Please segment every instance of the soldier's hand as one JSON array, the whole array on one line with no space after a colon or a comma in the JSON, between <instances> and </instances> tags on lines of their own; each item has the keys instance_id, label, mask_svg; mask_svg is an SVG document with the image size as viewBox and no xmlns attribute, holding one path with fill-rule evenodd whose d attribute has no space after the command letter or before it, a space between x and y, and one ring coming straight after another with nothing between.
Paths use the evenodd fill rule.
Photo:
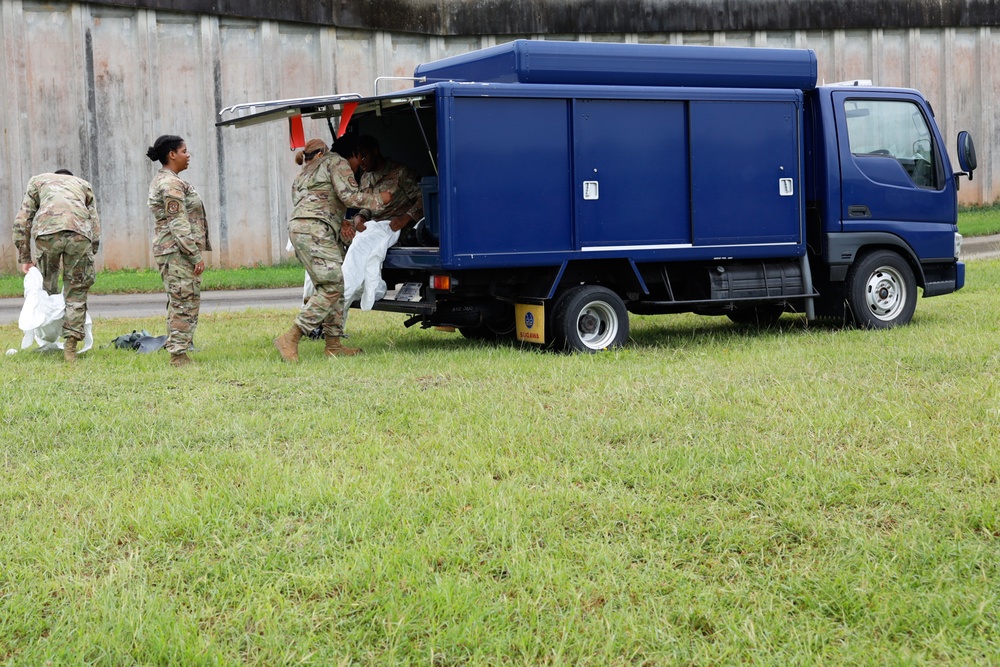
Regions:
<instances>
[{"instance_id":1,"label":"soldier's hand","mask_svg":"<svg viewBox=\"0 0 1000 667\"><path fill-rule=\"evenodd\" d=\"M354 227L357 232L362 232L366 230L366 223L367 221L359 216L355 217L355 223Z\"/></svg>"},{"instance_id":2,"label":"soldier's hand","mask_svg":"<svg viewBox=\"0 0 1000 667\"><path fill-rule=\"evenodd\" d=\"M34 267L34 264L30 262L21 265L21 269L24 274L27 274L30 269L30 268Z\"/></svg>"},{"instance_id":3,"label":"soldier's hand","mask_svg":"<svg viewBox=\"0 0 1000 667\"><path fill-rule=\"evenodd\" d=\"M394 217L390 222L390 229L393 231L399 231L406 227L412 220L412 218L408 213Z\"/></svg>"},{"instance_id":4,"label":"soldier's hand","mask_svg":"<svg viewBox=\"0 0 1000 667\"><path fill-rule=\"evenodd\" d=\"M392 193L389 191L384 191L380 193L383 205L386 205L390 203L392 199Z\"/></svg>"},{"instance_id":5,"label":"soldier's hand","mask_svg":"<svg viewBox=\"0 0 1000 667\"><path fill-rule=\"evenodd\" d=\"M200 276L203 272L205 268L205 263L203 259L202 261L198 262L194 267L194 276Z\"/></svg>"},{"instance_id":6,"label":"soldier's hand","mask_svg":"<svg viewBox=\"0 0 1000 667\"><path fill-rule=\"evenodd\" d=\"M341 232L341 236L344 241L348 243L352 241L355 235L355 230L352 224L349 221L345 220L342 223Z\"/></svg>"}]
</instances>

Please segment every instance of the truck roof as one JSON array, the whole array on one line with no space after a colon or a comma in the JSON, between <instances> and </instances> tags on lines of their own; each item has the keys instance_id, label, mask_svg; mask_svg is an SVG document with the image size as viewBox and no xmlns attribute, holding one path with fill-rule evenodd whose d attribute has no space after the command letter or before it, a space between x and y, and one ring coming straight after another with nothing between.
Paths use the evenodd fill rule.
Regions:
<instances>
[{"instance_id":1,"label":"truck roof","mask_svg":"<svg viewBox=\"0 0 1000 667\"><path fill-rule=\"evenodd\" d=\"M817 85L817 60L814 50L794 49L556 41L542 40L516 40L505 44L418 65L413 76L430 82L443 80L509 83L657 86L688 86L730 88L787 88L809 91Z\"/></svg>"}]
</instances>

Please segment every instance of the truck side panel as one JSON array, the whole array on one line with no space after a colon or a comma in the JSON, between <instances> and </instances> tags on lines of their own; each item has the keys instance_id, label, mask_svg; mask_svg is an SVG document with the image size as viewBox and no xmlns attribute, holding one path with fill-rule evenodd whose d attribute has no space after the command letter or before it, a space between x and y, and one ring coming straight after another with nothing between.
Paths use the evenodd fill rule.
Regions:
<instances>
[{"instance_id":1,"label":"truck side panel","mask_svg":"<svg viewBox=\"0 0 1000 667\"><path fill-rule=\"evenodd\" d=\"M691 168L694 245L782 243L797 243L801 241L801 202L803 198L800 155L800 102L691 102Z\"/></svg>"},{"instance_id":2,"label":"truck side panel","mask_svg":"<svg viewBox=\"0 0 1000 667\"><path fill-rule=\"evenodd\" d=\"M442 225L442 256L485 255L500 253L530 254L563 251L574 247L570 194L572 190L569 118L566 99L546 99L454 97L453 115L446 129L449 149L448 162L442 166L441 216L451 224Z\"/></svg>"},{"instance_id":3,"label":"truck side panel","mask_svg":"<svg viewBox=\"0 0 1000 667\"><path fill-rule=\"evenodd\" d=\"M576 218L579 248L622 245L672 244L691 244L691 238L686 103L678 101L590 100L574 101L575 182ZM592 184L590 192L584 193L584 183Z\"/></svg>"}]
</instances>

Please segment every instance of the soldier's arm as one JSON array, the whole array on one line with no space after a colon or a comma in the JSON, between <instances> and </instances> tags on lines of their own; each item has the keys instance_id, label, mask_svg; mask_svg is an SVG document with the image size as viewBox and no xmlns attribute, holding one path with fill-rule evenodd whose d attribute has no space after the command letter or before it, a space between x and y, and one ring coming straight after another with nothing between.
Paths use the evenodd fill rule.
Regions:
<instances>
[{"instance_id":1,"label":"soldier's arm","mask_svg":"<svg viewBox=\"0 0 1000 667\"><path fill-rule=\"evenodd\" d=\"M163 190L163 200L164 212L168 227L184 254L189 255L194 263L199 264L202 260L200 252L194 240L190 221L187 216L183 191L174 187L168 187Z\"/></svg>"},{"instance_id":2,"label":"soldier's arm","mask_svg":"<svg viewBox=\"0 0 1000 667\"><path fill-rule=\"evenodd\" d=\"M399 181L401 189L407 201L412 202L406 212L414 221L419 221L423 216L423 193L419 183L419 180L414 173L408 169L404 169Z\"/></svg>"},{"instance_id":3,"label":"soldier's arm","mask_svg":"<svg viewBox=\"0 0 1000 667\"><path fill-rule=\"evenodd\" d=\"M13 224L13 241L18 253L18 264L31 264L31 230L33 221L39 205L39 195L37 186L33 180L30 181L18 214Z\"/></svg>"},{"instance_id":4,"label":"soldier's arm","mask_svg":"<svg viewBox=\"0 0 1000 667\"><path fill-rule=\"evenodd\" d=\"M96 201L92 189L88 188L87 195L87 205L91 222L92 248L94 254L98 253L101 231L99 214L96 205Z\"/></svg>"},{"instance_id":5,"label":"soldier's arm","mask_svg":"<svg viewBox=\"0 0 1000 667\"><path fill-rule=\"evenodd\" d=\"M208 223L206 218L204 222L204 243L206 251L213 251L212 245L210 240L209 229Z\"/></svg>"},{"instance_id":6,"label":"soldier's arm","mask_svg":"<svg viewBox=\"0 0 1000 667\"><path fill-rule=\"evenodd\" d=\"M342 202L349 207L368 209L379 209L388 201L389 197L376 192L368 193L361 190L346 160L335 160L329 162L330 178L335 193Z\"/></svg>"}]
</instances>

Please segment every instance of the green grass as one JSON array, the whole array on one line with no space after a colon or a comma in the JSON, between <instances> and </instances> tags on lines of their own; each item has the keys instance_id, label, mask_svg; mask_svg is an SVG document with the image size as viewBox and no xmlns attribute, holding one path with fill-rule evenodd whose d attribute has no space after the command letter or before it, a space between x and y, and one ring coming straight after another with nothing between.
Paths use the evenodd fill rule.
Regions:
<instances>
[{"instance_id":1,"label":"green grass","mask_svg":"<svg viewBox=\"0 0 1000 667\"><path fill-rule=\"evenodd\" d=\"M1000 233L1000 204L995 204L990 206L961 208L959 215L959 231L965 236L982 236Z\"/></svg>"},{"instance_id":2,"label":"green grass","mask_svg":"<svg viewBox=\"0 0 1000 667\"><path fill-rule=\"evenodd\" d=\"M301 286L304 278L304 270L299 262L288 262L273 266L265 266L243 267L231 269L206 269L203 276L202 290L226 290ZM90 292L94 294L152 293L163 291L163 283L159 272L154 269L124 269L115 271L103 271L98 273L95 283ZM16 275L0 275L0 298L23 296L23 274Z\"/></svg>"},{"instance_id":3,"label":"green grass","mask_svg":"<svg viewBox=\"0 0 1000 667\"><path fill-rule=\"evenodd\" d=\"M207 315L199 323L194 366L172 370L165 356L95 348L72 367L33 351L2 358L0 417L0 664L171 664L678 665L739 664L779 665L990 664L1000 653L1000 488L998 353L1000 261L968 264L968 287L957 294L921 300L911 326L882 333L816 326L787 315L776 329L751 333L720 319L679 316L634 317L631 345L623 351L567 356L509 346L481 346L442 332L402 328L399 315L351 312L351 342L367 349L362 357L326 360L317 341L303 341L300 365L281 364L270 340L287 328L294 311ZM97 320L94 339L104 341L129 328L162 329L162 320ZM2 347L14 347L20 332L0 326Z\"/></svg>"}]
</instances>

